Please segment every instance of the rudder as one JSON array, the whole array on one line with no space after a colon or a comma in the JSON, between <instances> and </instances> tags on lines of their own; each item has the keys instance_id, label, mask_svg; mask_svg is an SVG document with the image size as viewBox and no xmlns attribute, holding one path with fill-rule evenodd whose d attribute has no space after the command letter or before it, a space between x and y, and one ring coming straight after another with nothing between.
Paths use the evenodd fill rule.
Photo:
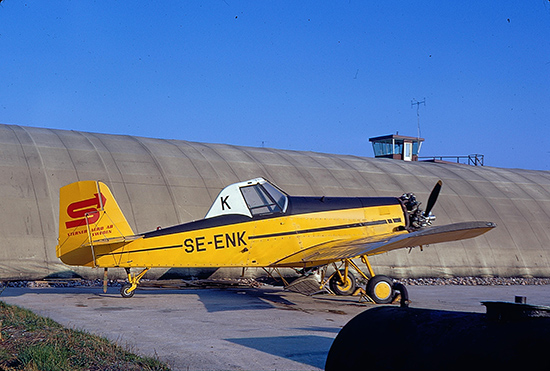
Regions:
<instances>
[{"instance_id":1,"label":"rudder","mask_svg":"<svg viewBox=\"0 0 550 371\"><path fill-rule=\"evenodd\" d=\"M97 181L80 181L64 186L60 190L59 229L58 244L56 250L57 257L61 259L66 265L95 266L93 251L91 247L95 243L104 242L111 239L118 239L135 235L109 189L104 183Z\"/></svg>"}]
</instances>

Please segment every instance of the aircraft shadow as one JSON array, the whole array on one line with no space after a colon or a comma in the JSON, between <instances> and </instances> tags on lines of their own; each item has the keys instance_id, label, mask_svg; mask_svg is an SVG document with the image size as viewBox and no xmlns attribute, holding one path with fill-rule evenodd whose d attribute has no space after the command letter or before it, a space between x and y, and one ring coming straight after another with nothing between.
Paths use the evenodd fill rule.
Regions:
<instances>
[{"instance_id":1,"label":"aircraft shadow","mask_svg":"<svg viewBox=\"0 0 550 371\"><path fill-rule=\"evenodd\" d=\"M232 338L224 340L266 353L322 369L324 368L328 352L333 342L332 338L313 335L304 335L302 336L286 336L266 337L244 338Z\"/></svg>"},{"instance_id":2,"label":"aircraft shadow","mask_svg":"<svg viewBox=\"0 0 550 371\"><path fill-rule=\"evenodd\" d=\"M102 289L95 287L66 287L60 288L50 287L42 288L20 287L2 287L0 290L0 299L3 297L16 297L31 293L38 294L69 294L67 293L76 294L81 294L85 293L92 294L100 293Z\"/></svg>"},{"instance_id":3,"label":"aircraft shadow","mask_svg":"<svg viewBox=\"0 0 550 371\"><path fill-rule=\"evenodd\" d=\"M143 297L151 295L197 295L207 311L211 313L227 311L272 309L276 307L275 303L289 308L298 308L296 304L284 298L276 292L272 292L261 289L250 288L230 289L182 289L178 290L174 289L148 288L138 288L134 297L130 299L125 299L129 304L133 301L138 300L140 296ZM107 293L104 294L101 287L90 287L30 288L26 287L16 288L9 287L4 290L0 289L0 301L2 297L16 297L30 293L37 294L84 294L117 299L121 299L118 287L109 287Z\"/></svg>"},{"instance_id":4,"label":"aircraft shadow","mask_svg":"<svg viewBox=\"0 0 550 371\"><path fill-rule=\"evenodd\" d=\"M276 293L255 289L250 289L246 289L210 290L196 290L194 293L198 295L206 310L211 313L216 312L242 310L255 310L272 309L276 307L274 304L281 304L287 306L295 306L297 305L287 300Z\"/></svg>"}]
</instances>

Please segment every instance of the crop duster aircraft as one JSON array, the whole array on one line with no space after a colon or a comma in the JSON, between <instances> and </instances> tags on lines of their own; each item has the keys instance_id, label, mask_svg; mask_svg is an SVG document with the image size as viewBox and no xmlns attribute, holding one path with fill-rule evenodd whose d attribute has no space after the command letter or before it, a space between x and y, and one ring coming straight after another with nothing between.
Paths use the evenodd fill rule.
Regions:
<instances>
[{"instance_id":1,"label":"crop duster aircraft","mask_svg":"<svg viewBox=\"0 0 550 371\"><path fill-rule=\"evenodd\" d=\"M226 186L220 193L203 219L140 234L133 231L108 187L100 181L79 181L60 188L59 238L56 250L57 256L68 265L108 268L115 267L125 268L129 282L120 289L122 297L131 297L143 276L151 267L260 267L272 272L281 267L292 267L305 273L321 267L323 274L320 288L328 284L329 289L336 294L351 295L356 289L356 282L351 267L367 280L366 293L375 303L390 303L394 295L391 278L375 274L366 257L396 249L476 237L496 227L492 222L467 222L431 227L434 217L431 213L442 185L441 180L437 183L429 197L425 211L421 210L414 194L410 193L397 197L292 197L262 177ZM351 259L360 258L366 265L368 274L364 273ZM333 274L325 276L326 265L338 263ZM131 268L142 268L140 274L131 273Z\"/></svg>"}]
</instances>

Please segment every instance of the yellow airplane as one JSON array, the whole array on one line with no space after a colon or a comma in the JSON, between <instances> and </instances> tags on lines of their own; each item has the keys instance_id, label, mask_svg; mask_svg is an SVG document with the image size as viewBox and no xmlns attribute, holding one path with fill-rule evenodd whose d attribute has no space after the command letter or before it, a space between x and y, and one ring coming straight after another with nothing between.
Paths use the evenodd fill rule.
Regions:
<instances>
[{"instance_id":1,"label":"yellow airplane","mask_svg":"<svg viewBox=\"0 0 550 371\"><path fill-rule=\"evenodd\" d=\"M438 182L430 195L425 212L418 208L420 204L411 192L400 197L292 197L262 177L251 180L230 185L222 190L203 219L183 224L139 234L134 233L108 187L100 181L79 181L60 188L59 235L56 255L67 265L110 268L114 267L125 268L129 282L120 289L122 297L132 297L142 277L151 267L260 267L271 273L281 267L292 267L307 272L322 267L322 286L337 294L349 295L356 291L356 281L350 267L367 280L366 295L377 303L388 303L395 297L391 278L381 275L375 275L367 257L396 249L476 237L496 227L492 222L468 222L431 227L434 218L431 212L443 183ZM361 258L368 271L367 275L353 262L353 258ZM335 264L335 273L325 276L326 265ZM131 268L143 268L139 274L131 273Z\"/></svg>"}]
</instances>

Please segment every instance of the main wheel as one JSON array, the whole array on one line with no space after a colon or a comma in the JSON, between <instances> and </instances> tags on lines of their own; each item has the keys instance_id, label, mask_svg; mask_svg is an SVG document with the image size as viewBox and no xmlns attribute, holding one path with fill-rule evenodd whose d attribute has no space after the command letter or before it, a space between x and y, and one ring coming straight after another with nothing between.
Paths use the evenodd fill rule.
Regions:
<instances>
[{"instance_id":1,"label":"main wheel","mask_svg":"<svg viewBox=\"0 0 550 371\"><path fill-rule=\"evenodd\" d=\"M129 291L129 289L133 286L130 284L127 284L123 285L120 291L121 296L124 298L130 298L134 296L135 290Z\"/></svg>"},{"instance_id":2,"label":"main wheel","mask_svg":"<svg viewBox=\"0 0 550 371\"><path fill-rule=\"evenodd\" d=\"M376 275L369 280L366 286L366 293L375 303L380 304L386 304L390 303L393 299L394 294L393 287L393 281L389 277L382 275Z\"/></svg>"},{"instance_id":3,"label":"main wheel","mask_svg":"<svg viewBox=\"0 0 550 371\"><path fill-rule=\"evenodd\" d=\"M352 295L355 291L356 287L356 281L355 277L352 273L348 271L347 279L346 282L342 282L342 281L337 273L333 274L329 281L329 286L331 290L337 295L341 295L346 296ZM344 270L339 271L343 277L344 275Z\"/></svg>"}]
</instances>

